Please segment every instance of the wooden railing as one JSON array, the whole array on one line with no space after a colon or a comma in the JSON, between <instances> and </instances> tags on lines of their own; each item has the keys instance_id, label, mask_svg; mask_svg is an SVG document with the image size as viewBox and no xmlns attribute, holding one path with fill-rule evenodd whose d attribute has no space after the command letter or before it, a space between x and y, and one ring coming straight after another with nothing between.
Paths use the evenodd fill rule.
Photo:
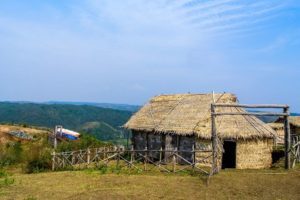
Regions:
<instances>
[{"instance_id":1,"label":"wooden railing","mask_svg":"<svg viewBox=\"0 0 300 200\"><path fill-rule=\"evenodd\" d=\"M295 163L300 163L300 135L292 135L291 138L291 147L292 159L293 163L292 161L292 167L295 168L293 167L297 164Z\"/></svg>"},{"instance_id":2,"label":"wooden railing","mask_svg":"<svg viewBox=\"0 0 300 200\"><path fill-rule=\"evenodd\" d=\"M174 149L176 150L150 150L146 148L142 150L129 149L113 147L105 147L103 148L98 148L75 151L55 153L57 152L52 152L52 170L65 169L69 167L90 167L102 165L108 166L113 165L119 168L135 169L139 171L150 171L154 169L164 172L172 172L174 173L186 170L191 170L197 172L201 172L208 175L211 173L209 171L210 167L206 163L211 163L212 157L212 152L207 150L195 150L187 151ZM196 155L201 152L207 154L204 158L196 159ZM187 159L184 155L185 154L191 155Z\"/></svg>"}]
</instances>

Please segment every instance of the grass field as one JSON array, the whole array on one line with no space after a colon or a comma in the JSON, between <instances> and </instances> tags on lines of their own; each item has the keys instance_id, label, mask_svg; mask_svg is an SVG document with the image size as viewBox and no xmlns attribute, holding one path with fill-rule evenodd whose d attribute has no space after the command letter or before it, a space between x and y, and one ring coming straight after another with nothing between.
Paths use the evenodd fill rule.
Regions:
<instances>
[{"instance_id":1,"label":"grass field","mask_svg":"<svg viewBox=\"0 0 300 200\"><path fill-rule=\"evenodd\" d=\"M137 174L133 175L119 174L102 174L98 171L76 171L54 172L31 174L17 174L10 176L12 183L0 185L0 199L25 199L29 200L40 199L91 199L89 200L98 199L300 199L300 169L288 171L280 170L245 170L241 171L235 170L226 170L210 179L210 183L207 185L206 178L201 176L154 174Z\"/></svg>"}]
</instances>

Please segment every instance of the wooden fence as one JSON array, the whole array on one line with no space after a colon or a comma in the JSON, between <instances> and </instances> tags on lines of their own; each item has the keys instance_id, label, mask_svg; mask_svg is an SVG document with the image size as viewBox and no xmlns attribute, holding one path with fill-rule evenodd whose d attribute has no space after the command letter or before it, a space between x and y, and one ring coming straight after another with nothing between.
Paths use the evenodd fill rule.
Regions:
<instances>
[{"instance_id":1,"label":"wooden fence","mask_svg":"<svg viewBox=\"0 0 300 200\"><path fill-rule=\"evenodd\" d=\"M57 152L52 152L52 170L57 170L71 167L78 168L82 167L86 168L91 167L96 167L102 165L108 166L109 165L113 165L118 168L135 169L139 171L150 171L155 169L163 172L174 173L187 170L191 170L195 172L200 172L209 175L210 173L210 167L206 164L211 163L212 157L212 151L194 150L190 151L170 150L150 150L146 149L142 150L129 149L113 147L106 147L104 148L98 148L75 151L55 153ZM207 153L207 156L199 160L196 159L196 153L201 152ZM187 153L192 155L190 160L186 158L182 155ZM154 154L159 156L157 157L150 156ZM205 167L203 163L206 163Z\"/></svg>"},{"instance_id":2,"label":"wooden fence","mask_svg":"<svg viewBox=\"0 0 300 200\"><path fill-rule=\"evenodd\" d=\"M296 163L300 163L300 135L292 135L291 139L292 143L291 141L291 146L292 162L292 167L294 168L296 164Z\"/></svg>"}]
</instances>

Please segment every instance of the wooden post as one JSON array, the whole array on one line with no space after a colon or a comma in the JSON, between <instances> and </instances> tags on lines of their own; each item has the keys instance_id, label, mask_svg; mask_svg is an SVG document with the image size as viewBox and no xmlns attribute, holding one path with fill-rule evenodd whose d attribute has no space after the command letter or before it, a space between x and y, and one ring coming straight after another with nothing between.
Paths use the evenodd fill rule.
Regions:
<instances>
[{"instance_id":1,"label":"wooden post","mask_svg":"<svg viewBox=\"0 0 300 200\"><path fill-rule=\"evenodd\" d=\"M289 108L287 107L285 108L284 109L284 113L288 115L286 116L284 118L284 125L285 141L285 169L290 169L290 149L291 147L290 142L291 138L290 134L290 130L289 117L288 119L289 112Z\"/></svg>"},{"instance_id":2,"label":"wooden post","mask_svg":"<svg viewBox=\"0 0 300 200\"><path fill-rule=\"evenodd\" d=\"M173 168L172 170L175 174L176 170L176 156L175 152L177 152L177 147L175 147L175 150L173 152L173 160L172 158Z\"/></svg>"},{"instance_id":3,"label":"wooden post","mask_svg":"<svg viewBox=\"0 0 300 200\"><path fill-rule=\"evenodd\" d=\"M196 159L195 150L195 143L192 147L192 155L193 153L192 158L192 163L193 167L192 165L193 168L193 172L195 168Z\"/></svg>"},{"instance_id":4,"label":"wooden post","mask_svg":"<svg viewBox=\"0 0 300 200\"><path fill-rule=\"evenodd\" d=\"M90 162L90 155L91 153L89 147L87 150L87 163L89 166Z\"/></svg>"},{"instance_id":5,"label":"wooden post","mask_svg":"<svg viewBox=\"0 0 300 200\"><path fill-rule=\"evenodd\" d=\"M73 151L72 153L72 161L71 162L73 166L75 163L75 156Z\"/></svg>"},{"instance_id":6,"label":"wooden post","mask_svg":"<svg viewBox=\"0 0 300 200\"><path fill-rule=\"evenodd\" d=\"M162 146L160 149L159 162L159 164L157 165L161 166L162 156Z\"/></svg>"},{"instance_id":7,"label":"wooden post","mask_svg":"<svg viewBox=\"0 0 300 200\"><path fill-rule=\"evenodd\" d=\"M131 145L130 158L130 168L131 168L133 164L134 154L134 149L133 145Z\"/></svg>"},{"instance_id":8,"label":"wooden post","mask_svg":"<svg viewBox=\"0 0 300 200\"><path fill-rule=\"evenodd\" d=\"M147 169L148 153L147 147L145 147L145 152L144 165L144 171L148 170Z\"/></svg>"},{"instance_id":9,"label":"wooden post","mask_svg":"<svg viewBox=\"0 0 300 200\"><path fill-rule=\"evenodd\" d=\"M63 153L61 154L62 162L62 167L65 168L65 154Z\"/></svg>"},{"instance_id":10,"label":"wooden post","mask_svg":"<svg viewBox=\"0 0 300 200\"><path fill-rule=\"evenodd\" d=\"M53 135L53 144L55 150L57 147L57 127L56 125Z\"/></svg>"},{"instance_id":11,"label":"wooden post","mask_svg":"<svg viewBox=\"0 0 300 200\"><path fill-rule=\"evenodd\" d=\"M218 152L217 144L218 146L217 141L216 124L215 118L217 117L214 115L215 111L215 107L212 103L211 105L211 121L212 137L212 150L213 158L212 165L212 169L211 173L213 174L218 173L219 170L217 164L217 157Z\"/></svg>"},{"instance_id":12,"label":"wooden post","mask_svg":"<svg viewBox=\"0 0 300 200\"><path fill-rule=\"evenodd\" d=\"M52 154L52 171L55 171L55 164L56 166L55 159L56 155L55 150Z\"/></svg>"},{"instance_id":13,"label":"wooden post","mask_svg":"<svg viewBox=\"0 0 300 200\"><path fill-rule=\"evenodd\" d=\"M117 167L118 168L119 168L120 156L120 149L121 148L117 147L117 165L116 163Z\"/></svg>"}]
</instances>

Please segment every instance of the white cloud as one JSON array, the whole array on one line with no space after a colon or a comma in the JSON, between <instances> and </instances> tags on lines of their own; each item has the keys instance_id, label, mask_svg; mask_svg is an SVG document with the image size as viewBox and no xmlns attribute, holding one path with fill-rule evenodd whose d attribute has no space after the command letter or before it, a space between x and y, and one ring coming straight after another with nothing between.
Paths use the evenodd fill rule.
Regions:
<instances>
[{"instance_id":1,"label":"white cloud","mask_svg":"<svg viewBox=\"0 0 300 200\"><path fill-rule=\"evenodd\" d=\"M18 94L22 94L21 98L35 98L39 100L76 98L80 100L109 101L131 103L145 102L146 98L161 93L187 92L232 91L237 91L240 95L257 92L259 84L264 84L262 76L275 77L283 73L279 70L264 72L263 68L282 67L281 63L275 63L272 58L265 57L267 53L256 49L275 50L286 46L286 42L279 39L283 30L276 30L276 34L268 27L277 23L277 19L285 19L287 5L278 0L273 1L265 0L260 1L234 0L121 0L86 0L68 4L68 13L50 6L34 15L38 11L32 10L34 16L29 18L18 15L0 14L0 64L1 72L4 77L0 86L3 95L7 94L7 98L12 98ZM42 98L38 94L41 89L37 86L42 86L47 93ZM9 92L3 85L10 85L15 89L14 93ZM297 35L288 34L297 45ZM53 78L63 74L63 78L53 82ZM46 17L39 19L39 13L44 11ZM24 90L32 90L32 94L28 96ZM15 78L21 79L16 83Z\"/></svg>"}]
</instances>

